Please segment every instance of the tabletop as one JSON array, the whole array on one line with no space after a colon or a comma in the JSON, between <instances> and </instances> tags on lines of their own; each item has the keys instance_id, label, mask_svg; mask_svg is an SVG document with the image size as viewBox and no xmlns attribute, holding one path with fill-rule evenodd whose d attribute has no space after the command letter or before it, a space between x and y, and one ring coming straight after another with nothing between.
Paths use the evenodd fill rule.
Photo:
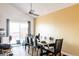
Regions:
<instances>
[{"instance_id":1,"label":"tabletop","mask_svg":"<svg viewBox=\"0 0 79 59\"><path fill-rule=\"evenodd\" d=\"M42 46L47 45L53 44L56 43L52 40L40 40L42 41L38 42L39 45L44 45Z\"/></svg>"}]
</instances>

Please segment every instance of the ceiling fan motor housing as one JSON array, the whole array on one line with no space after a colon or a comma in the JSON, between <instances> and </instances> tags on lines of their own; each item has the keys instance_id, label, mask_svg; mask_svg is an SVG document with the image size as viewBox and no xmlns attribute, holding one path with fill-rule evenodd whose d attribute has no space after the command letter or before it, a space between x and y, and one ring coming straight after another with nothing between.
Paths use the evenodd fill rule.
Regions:
<instances>
[{"instance_id":1,"label":"ceiling fan motor housing","mask_svg":"<svg viewBox=\"0 0 79 59\"><path fill-rule=\"evenodd\" d=\"M33 14L34 10L30 10L29 13L32 14Z\"/></svg>"}]
</instances>

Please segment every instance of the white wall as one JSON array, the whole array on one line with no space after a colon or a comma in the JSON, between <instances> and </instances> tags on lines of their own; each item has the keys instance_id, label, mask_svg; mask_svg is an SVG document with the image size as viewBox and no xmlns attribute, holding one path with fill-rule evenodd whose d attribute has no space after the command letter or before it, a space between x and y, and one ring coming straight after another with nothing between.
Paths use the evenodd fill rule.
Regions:
<instances>
[{"instance_id":1,"label":"white wall","mask_svg":"<svg viewBox=\"0 0 79 59\"><path fill-rule=\"evenodd\" d=\"M32 25L31 29L32 28L31 30L32 34L34 30L33 27L33 18L32 18L27 15L26 15L23 13L18 9L14 7L9 4L0 4L0 28L5 28L6 30L6 20L7 18L11 20L12 21L24 22L29 20L30 21L31 21Z\"/></svg>"}]
</instances>

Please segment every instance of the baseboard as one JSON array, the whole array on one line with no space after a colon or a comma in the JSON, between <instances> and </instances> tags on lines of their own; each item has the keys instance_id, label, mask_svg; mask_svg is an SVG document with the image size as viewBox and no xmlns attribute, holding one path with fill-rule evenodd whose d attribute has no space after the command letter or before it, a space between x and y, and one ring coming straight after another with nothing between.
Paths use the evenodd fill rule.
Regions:
<instances>
[{"instance_id":1,"label":"baseboard","mask_svg":"<svg viewBox=\"0 0 79 59\"><path fill-rule=\"evenodd\" d=\"M63 51L61 51L61 54L64 56L73 56L73 55Z\"/></svg>"}]
</instances>

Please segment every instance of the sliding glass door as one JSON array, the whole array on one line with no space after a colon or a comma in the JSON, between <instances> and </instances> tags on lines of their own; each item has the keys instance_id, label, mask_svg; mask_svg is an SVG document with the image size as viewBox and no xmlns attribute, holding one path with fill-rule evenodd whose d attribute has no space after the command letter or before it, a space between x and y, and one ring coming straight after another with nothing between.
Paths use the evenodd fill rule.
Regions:
<instances>
[{"instance_id":1,"label":"sliding glass door","mask_svg":"<svg viewBox=\"0 0 79 59\"><path fill-rule=\"evenodd\" d=\"M9 35L13 36L12 37L11 45L12 44L18 44L23 43L23 42L25 39L26 34L28 34L28 23L26 22L14 22L10 21L9 28Z\"/></svg>"}]
</instances>

